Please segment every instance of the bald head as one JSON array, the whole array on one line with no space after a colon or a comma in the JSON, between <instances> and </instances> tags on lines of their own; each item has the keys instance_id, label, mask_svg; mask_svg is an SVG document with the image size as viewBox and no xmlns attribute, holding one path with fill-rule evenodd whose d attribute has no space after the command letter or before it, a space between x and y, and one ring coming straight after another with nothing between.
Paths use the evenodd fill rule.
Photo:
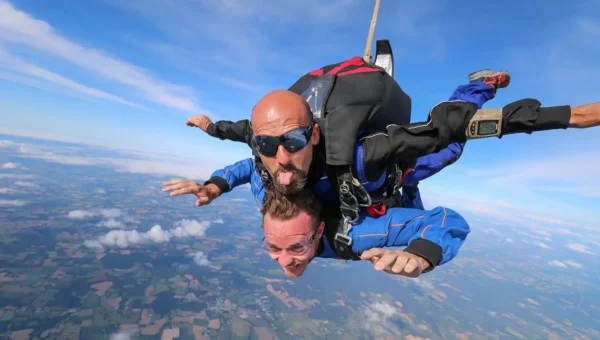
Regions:
<instances>
[{"instance_id":1,"label":"bald head","mask_svg":"<svg viewBox=\"0 0 600 340\"><path fill-rule=\"evenodd\" d=\"M269 93L259 100L252 112L252 126L255 134L260 135L279 135L297 127L308 126L312 120L312 113L306 101L299 95L287 90L277 90Z\"/></svg>"},{"instance_id":2,"label":"bald head","mask_svg":"<svg viewBox=\"0 0 600 340\"><path fill-rule=\"evenodd\" d=\"M287 90L276 90L263 97L254 107L251 120L254 137L280 137L263 140L261 145L269 150L263 153L259 150L261 160L266 169L274 180L273 183L276 189L283 193L294 193L303 188L307 180L312 160L314 147L318 145L320 138L320 127L313 120L312 113L308 104L301 96ZM292 133L284 138L280 138L293 130L301 133L300 135Z\"/></svg>"}]
</instances>

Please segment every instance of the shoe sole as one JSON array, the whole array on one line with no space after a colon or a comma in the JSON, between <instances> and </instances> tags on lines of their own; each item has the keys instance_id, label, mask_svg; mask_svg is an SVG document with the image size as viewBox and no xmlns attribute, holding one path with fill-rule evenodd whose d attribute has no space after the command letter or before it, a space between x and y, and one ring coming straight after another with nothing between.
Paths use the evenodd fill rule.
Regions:
<instances>
[{"instance_id":1,"label":"shoe sole","mask_svg":"<svg viewBox=\"0 0 600 340\"><path fill-rule=\"evenodd\" d=\"M504 75L508 77L510 77L510 72L505 70L497 71L495 71L495 72L490 69L483 69L485 70L480 70L469 74L468 77L469 81L472 81L476 79L495 76L498 75Z\"/></svg>"}]
</instances>

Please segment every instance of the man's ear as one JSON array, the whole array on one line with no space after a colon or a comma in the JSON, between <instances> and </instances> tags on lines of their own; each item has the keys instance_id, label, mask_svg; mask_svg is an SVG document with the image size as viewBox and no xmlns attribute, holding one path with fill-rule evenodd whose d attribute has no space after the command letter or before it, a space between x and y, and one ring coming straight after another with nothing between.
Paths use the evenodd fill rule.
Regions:
<instances>
[{"instance_id":1,"label":"man's ear","mask_svg":"<svg viewBox=\"0 0 600 340\"><path fill-rule=\"evenodd\" d=\"M317 238L321 238L324 232L325 222L323 221L321 221L318 227L317 234Z\"/></svg>"},{"instance_id":2,"label":"man's ear","mask_svg":"<svg viewBox=\"0 0 600 340\"><path fill-rule=\"evenodd\" d=\"M314 123L313 128L313 130L311 138L311 144L314 146L318 145L318 144L320 140L320 126L316 123Z\"/></svg>"}]
</instances>

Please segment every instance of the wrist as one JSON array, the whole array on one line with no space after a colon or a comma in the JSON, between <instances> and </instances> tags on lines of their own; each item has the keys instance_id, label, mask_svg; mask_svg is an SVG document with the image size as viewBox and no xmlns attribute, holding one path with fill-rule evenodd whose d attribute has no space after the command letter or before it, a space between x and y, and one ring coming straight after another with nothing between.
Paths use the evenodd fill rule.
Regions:
<instances>
[{"instance_id":1,"label":"wrist","mask_svg":"<svg viewBox=\"0 0 600 340\"><path fill-rule=\"evenodd\" d=\"M221 191L217 185L212 183L205 186L205 187L208 191L211 199L214 199L220 196L221 195Z\"/></svg>"},{"instance_id":2,"label":"wrist","mask_svg":"<svg viewBox=\"0 0 600 340\"><path fill-rule=\"evenodd\" d=\"M600 124L600 103L593 103L591 104L583 105L571 107L571 114L569 122L569 127L576 128L586 128L596 126Z\"/></svg>"},{"instance_id":3,"label":"wrist","mask_svg":"<svg viewBox=\"0 0 600 340\"><path fill-rule=\"evenodd\" d=\"M424 270L428 269L431 265L429 261L426 259L418 255L415 255L420 264L423 269Z\"/></svg>"}]
</instances>

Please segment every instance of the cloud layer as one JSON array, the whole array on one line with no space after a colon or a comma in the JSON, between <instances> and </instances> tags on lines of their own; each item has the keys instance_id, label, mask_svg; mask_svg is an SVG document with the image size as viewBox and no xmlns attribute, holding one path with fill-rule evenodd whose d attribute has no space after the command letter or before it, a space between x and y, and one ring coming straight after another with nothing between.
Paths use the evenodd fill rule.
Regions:
<instances>
[{"instance_id":1,"label":"cloud layer","mask_svg":"<svg viewBox=\"0 0 600 340\"><path fill-rule=\"evenodd\" d=\"M200 111L192 96L193 90L158 79L139 67L110 56L97 50L80 45L62 36L47 22L37 19L18 9L8 2L0 0L0 42L19 45L59 58L90 73L131 89L146 100L179 110L196 113ZM21 74L50 82L86 95L140 108L139 104L130 101L103 91L85 86L65 77L44 69L17 57L4 50L0 50L0 63L12 70Z\"/></svg>"},{"instance_id":2,"label":"cloud layer","mask_svg":"<svg viewBox=\"0 0 600 340\"><path fill-rule=\"evenodd\" d=\"M86 152L75 151L68 147L49 147L32 143L22 143L5 141L4 147L13 149L18 157L44 160L50 162L68 165L95 166L108 166L120 172L178 176L197 179L207 179L216 168L209 162L203 162L186 158L153 153L136 152L113 149L117 157L95 156L93 150L97 147L82 145ZM32 178L34 175L16 174L0 174L0 178L8 178L23 179ZM34 187L35 184L22 181L17 181L15 185Z\"/></svg>"},{"instance_id":3,"label":"cloud layer","mask_svg":"<svg viewBox=\"0 0 600 340\"><path fill-rule=\"evenodd\" d=\"M135 230L113 230L104 235L92 240L87 240L83 243L86 247L93 248L113 247L124 248L136 245L148 243L165 243L170 241L174 238L183 238L194 237L199 238L205 236L206 229L210 227L211 223L207 221L199 222L195 220L190 220L184 219L174 223L174 228L165 231L160 225L154 225L149 231L141 233Z\"/></svg>"}]
</instances>

